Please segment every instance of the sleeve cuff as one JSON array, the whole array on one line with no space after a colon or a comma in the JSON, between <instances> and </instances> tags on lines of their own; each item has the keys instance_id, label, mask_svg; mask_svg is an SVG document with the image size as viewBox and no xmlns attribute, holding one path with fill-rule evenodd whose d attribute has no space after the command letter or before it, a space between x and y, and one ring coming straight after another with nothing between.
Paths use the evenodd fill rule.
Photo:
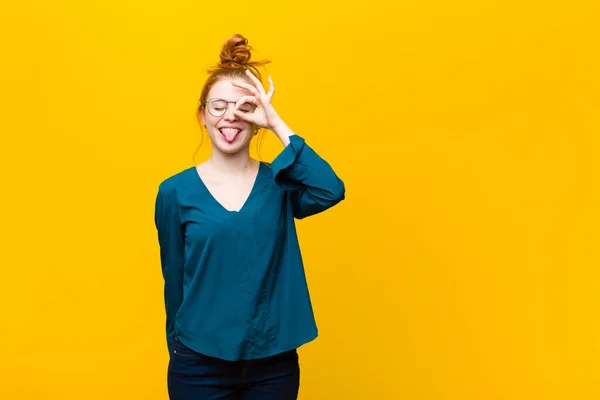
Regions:
<instances>
[{"instance_id":1,"label":"sleeve cuff","mask_svg":"<svg viewBox=\"0 0 600 400\"><path fill-rule=\"evenodd\" d=\"M280 185L285 189L295 189L299 185L285 179L286 171L293 166L305 144L305 140L301 137L297 135L292 135L290 138L290 142L274 160L271 164L273 176L276 183Z\"/></svg>"}]
</instances>

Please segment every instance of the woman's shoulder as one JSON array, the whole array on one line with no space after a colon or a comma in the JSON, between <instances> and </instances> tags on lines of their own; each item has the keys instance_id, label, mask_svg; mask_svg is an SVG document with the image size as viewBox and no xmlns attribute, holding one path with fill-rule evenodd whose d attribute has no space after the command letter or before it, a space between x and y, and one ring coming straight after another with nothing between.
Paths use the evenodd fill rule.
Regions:
<instances>
[{"instance_id":1,"label":"woman's shoulder","mask_svg":"<svg viewBox=\"0 0 600 400\"><path fill-rule=\"evenodd\" d=\"M166 192L171 192L180 189L188 187L193 181L196 177L197 174L195 166L192 166L178 172L163 179L159 184L159 191Z\"/></svg>"}]
</instances>

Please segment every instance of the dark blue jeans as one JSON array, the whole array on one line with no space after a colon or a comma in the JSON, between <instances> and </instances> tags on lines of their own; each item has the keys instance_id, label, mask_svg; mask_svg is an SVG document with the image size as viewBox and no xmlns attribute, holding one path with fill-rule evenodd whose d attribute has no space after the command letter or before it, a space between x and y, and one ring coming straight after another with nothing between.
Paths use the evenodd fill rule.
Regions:
<instances>
[{"instance_id":1,"label":"dark blue jeans","mask_svg":"<svg viewBox=\"0 0 600 400\"><path fill-rule=\"evenodd\" d=\"M192 350L177 340L170 356L168 371L168 390L170 400L296 400L298 395L300 374L297 351L295 350L262 359L238 361L228 361L203 355Z\"/></svg>"}]
</instances>

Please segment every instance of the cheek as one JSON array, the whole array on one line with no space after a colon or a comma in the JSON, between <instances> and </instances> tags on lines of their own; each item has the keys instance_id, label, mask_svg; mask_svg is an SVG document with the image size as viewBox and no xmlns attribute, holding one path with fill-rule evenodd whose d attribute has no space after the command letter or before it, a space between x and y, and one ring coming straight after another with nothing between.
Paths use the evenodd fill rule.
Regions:
<instances>
[{"instance_id":1,"label":"cheek","mask_svg":"<svg viewBox=\"0 0 600 400\"><path fill-rule=\"evenodd\" d=\"M210 115L203 114L202 118L204 123L205 127L210 128L214 128L218 122L219 122L220 118L214 117Z\"/></svg>"}]
</instances>

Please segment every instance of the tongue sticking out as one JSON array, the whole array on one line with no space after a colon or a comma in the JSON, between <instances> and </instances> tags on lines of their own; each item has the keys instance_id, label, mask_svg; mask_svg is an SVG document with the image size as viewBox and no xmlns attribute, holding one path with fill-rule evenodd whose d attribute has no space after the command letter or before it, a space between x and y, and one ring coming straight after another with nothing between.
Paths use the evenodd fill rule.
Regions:
<instances>
[{"instance_id":1,"label":"tongue sticking out","mask_svg":"<svg viewBox=\"0 0 600 400\"><path fill-rule=\"evenodd\" d=\"M230 143L234 141L237 136L239 132L238 130L234 129L225 129L221 130L221 132L224 136L226 140L226 141Z\"/></svg>"}]
</instances>

